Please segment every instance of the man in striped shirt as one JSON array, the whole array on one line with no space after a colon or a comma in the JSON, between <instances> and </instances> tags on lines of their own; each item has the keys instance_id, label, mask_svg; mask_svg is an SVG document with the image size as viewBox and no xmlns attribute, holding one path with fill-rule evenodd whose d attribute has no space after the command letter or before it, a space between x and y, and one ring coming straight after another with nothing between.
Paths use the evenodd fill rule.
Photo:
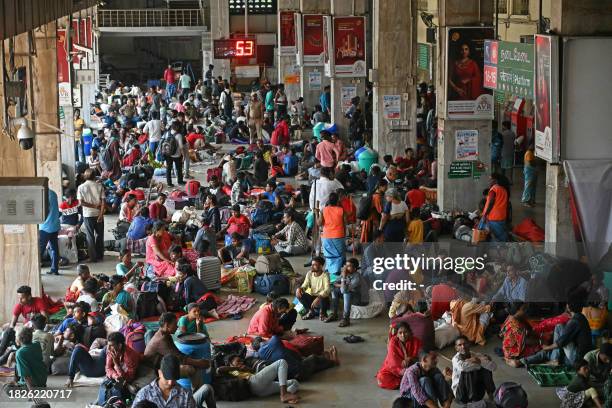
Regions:
<instances>
[{"instance_id":1,"label":"man in striped shirt","mask_svg":"<svg viewBox=\"0 0 612 408\"><path fill-rule=\"evenodd\" d=\"M400 392L402 397L412 398L414 408L419 408L423 407L432 408L450 408L453 398L452 391L444 376L437 367L437 354L434 352L421 352L419 355L419 361L405 370L400 386Z\"/></svg>"}]
</instances>

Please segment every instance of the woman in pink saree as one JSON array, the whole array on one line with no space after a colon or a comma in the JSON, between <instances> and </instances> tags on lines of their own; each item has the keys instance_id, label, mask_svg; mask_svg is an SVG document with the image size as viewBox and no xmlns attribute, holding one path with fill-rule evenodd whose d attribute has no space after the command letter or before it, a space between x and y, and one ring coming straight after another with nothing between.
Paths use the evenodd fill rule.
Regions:
<instances>
[{"instance_id":1,"label":"woman in pink saree","mask_svg":"<svg viewBox=\"0 0 612 408\"><path fill-rule=\"evenodd\" d=\"M455 94L452 98L454 100L474 100L483 93L482 84L482 74L478 65L474 60L470 58L470 46L465 43L460 46L460 58L455 61L452 70L451 77L448 83Z\"/></svg>"},{"instance_id":2,"label":"woman in pink saree","mask_svg":"<svg viewBox=\"0 0 612 408\"><path fill-rule=\"evenodd\" d=\"M161 278L174 276L176 272L174 262L172 262L169 256L169 250L173 242L172 236L166 231L166 225L162 222L158 222L154 224L151 235L147 238L146 245L146 261L153 269L156 276Z\"/></svg>"}]
</instances>

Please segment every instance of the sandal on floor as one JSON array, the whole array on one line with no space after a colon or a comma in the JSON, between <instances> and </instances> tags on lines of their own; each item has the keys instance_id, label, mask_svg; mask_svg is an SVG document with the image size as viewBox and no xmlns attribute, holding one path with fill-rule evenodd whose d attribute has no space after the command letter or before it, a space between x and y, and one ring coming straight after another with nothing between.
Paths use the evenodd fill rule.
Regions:
<instances>
[{"instance_id":1,"label":"sandal on floor","mask_svg":"<svg viewBox=\"0 0 612 408\"><path fill-rule=\"evenodd\" d=\"M360 336L354 335L351 334L351 335L345 337L342 339L348 343L358 343L366 341Z\"/></svg>"},{"instance_id":2,"label":"sandal on floor","mask_svg":"<svg viewBox=\"0 0 612 408\"><path fill-rule=\"evenodd\" d=\"M332 313L323 321L326 323L328 323L333 322L337 320L337 316L336 315Z\"/></svg>"},{"instance_id":3,"label":"sandal on floor","mask_svg":"<svg viewBox=\"0 0 612 408\"><path fill-rule=\"evenodd\" d=\"M306 315L302 316L302 320L309 320L314 318L314 313L311 311L309 311Z\"/></svg>"}]
</instances>

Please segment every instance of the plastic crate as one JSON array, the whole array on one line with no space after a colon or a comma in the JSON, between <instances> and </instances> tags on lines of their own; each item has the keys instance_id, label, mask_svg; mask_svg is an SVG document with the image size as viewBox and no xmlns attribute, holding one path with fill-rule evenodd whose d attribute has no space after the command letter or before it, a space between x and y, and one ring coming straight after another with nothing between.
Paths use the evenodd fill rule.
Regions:
<instances>
[{"instance_id":1,"label":"plastic crate","mask_svg":"<svg viewBox=\"0 0 612 408\"><path fill-rule=\"evenodd\" d=\"M533 377L537 384L542 387L563 387L568 385L575 375L574 371L562 366L538 365L533 365L528 368L529 374Z\"/></svg>"}]
</instances>

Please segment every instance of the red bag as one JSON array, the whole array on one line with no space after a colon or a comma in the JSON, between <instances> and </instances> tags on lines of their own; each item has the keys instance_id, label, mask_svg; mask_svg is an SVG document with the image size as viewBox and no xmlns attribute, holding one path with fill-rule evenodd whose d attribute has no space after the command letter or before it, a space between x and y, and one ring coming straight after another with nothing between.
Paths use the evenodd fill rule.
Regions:
<instances>
[{"instance_id":1,"label":"red bag","mask_svg":"<svg viewBox=\"0 0 612 408\"><path fill-rule=\"evenodd\" d=\"M187 195L191 197L195 197L199 194L200 186L200 182L196 180L190 180L186 183L185 190Z\"/></svg>"},{"instance_id":2,"label":"red bag","mask_svg":"<svg viewBox=\"0 0 612 408\"><path fill-rule=\"evenodd\" d=\"M543 229L539 226L536 223L532 218L525 218L522 222L515 226L513 230L513 233L531 242L543 242L545 237L545 233Z\"/></svg>"},{"instance_id":3,"label":"red bag","mask_svg":"<svg viewBox=\"0 0 612 408\"><path fill-rule=\"evenodd\" d=\"M222 168L220 167L215 167L207 170L207 177L206 181L209 182L210 182L213 176L215 176L220 180L221 180L222 174Z\"/></svg>"},{"instance_id":4,"label":"red bag","mask_svg":"<svg viewBox=\"0 0 612 408\"><path fill-rule=\"evenodd\" d=\"M65 301L71 303L75 303L80 295L80 291L78 290L74 292L71 291L69 286L69 288L67 288L65 296Z\"/></svg>"},{"instance_id":5,"label":"red bag","mask_svg":"<svg viewBox=\"0 0 612 408\"><path fill-rule=\"evenodd\" d=\"M170 199L174 201L183 201L186 196L186 193L182 191L178 190L175 190L170 193L169 198Z\"/></svg>"},{"instance_id":6,"label":"red bag","mask_svg":"<svg viewBox=\"0 0 612 408\"><path fill-rule=\"evenodd\" d=\"M231 196L231 187L228 185L223 185L221 189L224 194L228 196Z\"/></svg>"},{"instance_id":7,"label":"red bag","mask_svg":"<svg viewBox=\"0 0 612 408\"><path fill-rule=\"evenodd\" d=\"M303 357L307 357L311 355L321 355L324 351L324 336L314 336L305 334L301 334L296 336L292 339L288 341L283 340L283 344L289 349L299 352Z\"/></svg>"}]
</instances>

